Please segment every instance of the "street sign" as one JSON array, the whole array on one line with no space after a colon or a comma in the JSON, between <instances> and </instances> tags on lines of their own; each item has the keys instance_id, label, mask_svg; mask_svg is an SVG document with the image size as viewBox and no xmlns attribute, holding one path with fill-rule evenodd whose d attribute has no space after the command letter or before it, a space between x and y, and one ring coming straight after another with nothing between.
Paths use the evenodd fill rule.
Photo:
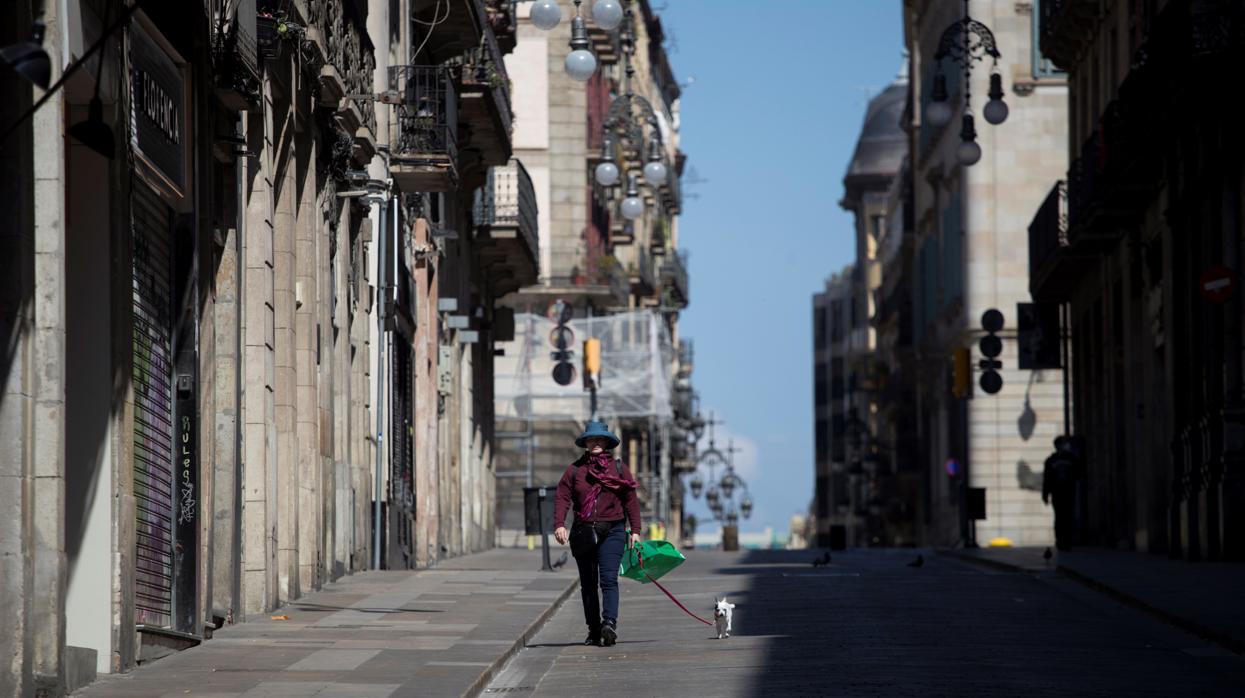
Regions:
<instances>
[{"instance_id":1,"label":"street sign","mask_svg":"<svg viewBox=\"0 0 1245 698\"><path fill-rule=\"evenodd\" d=\"M1224 303L1232 297L1235 286L1235 272L1227 267L1217 266L1206 270L1202 275L1199 281L1199 290L1206 301L1213 303Z\"/></svg>"}]
</instances>

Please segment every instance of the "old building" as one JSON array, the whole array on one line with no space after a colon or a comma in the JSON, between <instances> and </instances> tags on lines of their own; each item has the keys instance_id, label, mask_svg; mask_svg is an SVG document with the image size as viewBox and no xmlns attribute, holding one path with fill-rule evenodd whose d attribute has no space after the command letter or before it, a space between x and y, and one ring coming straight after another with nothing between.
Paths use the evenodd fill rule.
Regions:
<instances>
[{"instance_id":1,"label":"old building","mask_svg":"<svg viewBox=\"0 0 1245 698\"><path fill-rule=\"evenodd\" d=\"M1028 302L1026 232L1034 209L1067 166L1060 149L1066 138L1067 89L1033 42L1038 4L971 0L967 4L906 0L903 9L905 44L910 56L910 105L906 127L911 129L909 158L912 188L912 323L918 381L915 394L917 447L926 485L922 502L921 539L927 544L946 545L974 539L983 544L1000 537L1014 544L1047 544L1052 540L1051 515L1039 497L1041 465L1052 449L1052 438L1063 431L1062 375L1058 369L1022 370L1016 338L1019 304ZM973 368L981 357L982 315L991 308L1003 313L1002 390L993 396L978 388L979 370L962 378L963 398L954 394L952 354L968 349ZM1001 56L976 62L968 80L958 62L935 59L944 31L962 18L964 11L990 28ZM980 160L968 167L958 158L966 93L975 96L968 107L979 116L993 71L1011 107L1010 116L998 126L976 119ZM952 114L942 127L928 117L939 67L945 77L945 102ZM985 488L985 520L969 521L968 488Z\"/></svg>"},{"instance_id":2,"label":"old building","mask_svg":"<svg viewBox=\"0 0 1245 698\"><path fill-rule=\"evenodd\" d=\"M673 419L690 409L690 395L673 403L673 382L681 354L689 360L682 372L690 374L690 352L679 352L678 313L689 303L687 257L678 248L679 177L685 159L679 148L679 89L666 56L660 19L647 0L629 1L623 26L608 32L587 21L588 37L600 67L585 84L572 79L564 69L572 25L568 20L545 32L527 20L528 6L520 6L517 48L506 64L515 82L516 123L513 147L530 172L540 213L541 278L504 299L516 314L516 341L505 345L497 373L499 546L524 545L522 487L554 484L577 453L573 443L592 409L578 372L565 387L554 380L549 335L559 308L566 308L575 337L573 364L579 369L581 341L592 335L604 341L599 413L624 441L617 452L638 473L646 522L665 523L668 537L678 540L682 494L676 470L688 457ZM617 164L620 182L604 186L594 179L595 167L607 157ZM645 183L640 172L654 157L666 167L667 179L657 184ZM623 215L620 208L631 184L644 209L634 220Z\"/></svg>"},{"instance_id":3,"label":"old building","mask_svg":"<svg viewBox=\"0 0 1245 698\"><path fill-rule=\"evenodd\" d=\"M509 330L495 299L537 280L538 254L532 191L522 164L512 159L510 99L502 54L514 46L514 8L507 2L468 2L440 12L434 31L421 29L440 3L425 1L314 0L168 3L44 2L37 17L21 2L0 9L0 43L40 40L59 88L32 112L41 91L6 66L0 123L17 125L1 144L4 191L17 204L2 226L0 323L9 348L0 362L0 433L4 434L0 601L13 626L1 642L0 694L59 695L103 672L119 672L204 640L219 626L264 613L345 574L373 566L420 566L492 545L492 344Z\"/></svg>"},{"instance_id":4,"label":"old building","mask_svg":"<svg viewBox=\"0 0 1245 698\"><path fill-rule=\"evenodd\" d=\"M880 274L879 286L874 293L875 304L870 321L876 332L874 392L877 408L873 446L879 461L890 465L885 490L879 498L879 517L892 545L909 545L920 541L924 494L927 490L930 473L925 467L919 448L915 387L919 381L916 348L913 342L913 211L911 169L906 155L889 185L884 204L885 213L876 253Z\"/></svg>"},{"instance_id":5,"label":"old building","mask_svg":"<svg viewBox=\"0 0 1245 698\"><path fill-rule=\"evenodd\" d=\"M887 233L890 193L908 145L901 122L908 91L906 75L901 75L868 104L862 130L844 178L844 194L839 205L853 215L855 262L853 266L851 316L848 353L844 367L846 384L845 427L839 438L845 439L846 462L852 511L863 527L848 531L849 545L893 545L913 542L888 525L888 510L897 503L896 471L914 464L894 462L888 440L893 426L884 422L882 384L891 366L885 362L875 319L879 311L879 295L883 282L883 267L879 245Z\"/></svg>"},{"instance_id":6,"label":"old building","mask_svg":"<svg viewBox=\"0 0 1245 698\"><path fill-rule=\"evenodd\" d=\"M812 512L815 544L820 547L846 546L849 539L859 540L861 525L853 507L847 460L848 374L847 368L850 351L850 337L853 326L854 268L849 265L826 280L824 290L813 297L814 413L815 486ZM833 540L832 530L841 531L839 540Z\"/></svg>"},{"instance_id":7,"label":"old building","mask_svg":"<svg viewBox=\"0 0 1245 698\"><path fill-rule=\"evenodd\" d=\"M1245 17L1239 3L1195 0L1040 2L1040 50L1068 75L1067 169L1052 173L1030 226L1030 287L1035 299L1062 306L1063 332L1071 337L1071 429L1084 445L1086 476L1081 483L1080 542L1202 560L1245 559L1245 459L1240 282L1242 265L1242 138L1236 119L1211 103L1216 86L1230 81L1245 44Z\"/></svg>"}]
</instances>

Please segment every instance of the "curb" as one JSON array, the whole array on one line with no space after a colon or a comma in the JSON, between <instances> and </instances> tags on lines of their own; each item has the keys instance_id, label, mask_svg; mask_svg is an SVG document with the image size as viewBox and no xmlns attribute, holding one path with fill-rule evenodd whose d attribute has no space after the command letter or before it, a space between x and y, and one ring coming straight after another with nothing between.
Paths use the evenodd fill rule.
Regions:
<instances>
[{"instance_id":1,"label":"curb","mask_svg":"<svg viewBox=\"0 0 1245 698\"><path fill-rule=\"evenodd\" d=\"M1094 578L1057 562L1051 569L1088 588L1109 597L1122 604L1147 614L1161 621L1239 655L1245 656L1245 640L1233 637L1189 619L1178 616L1150 604L1132 595L1119 590ZM1006 562L967 554L954 550L938 550L939 554L1013 573L1036 573L1044 570L1027 568Z\"/></svg>"},{"instance_id":2,"label":"curb","mask_svg":"<svg viewBox=\"0 0 1245 698\"><path fill-rule=\"evenodd\" d=\"M1015 573L1037 573L1057 570L1054 566L1046 568L1029 568L1002 561L965 553L959 550L947 549L940 549L935 551L940 555L953 558L970 563L979 564L996 569L1000 571Z\"/></svg>"},{"instance_id":3,"label":"curb","mask_svg":"<svg viewBox=\"0 0 1245 698\"><path fill-rule=\"evenodd\" d=\"M577 575L567 586L565 590L535 619L528 626L511 645L506 648L481 674L462 694L462 698L477 698L509 660L528 644L528 642L561 607L565 602L579 587Z\"/></svg>"},{"instance_id":4,"label":"curb","mask_svg":"<svg viewBox=\"0 0 1245 698\"><path fill-rule=\"evenodd\" d=\"M1191 620L1177 616L1154 606L1136 597L1119 590L1082 573L1062 565L1057 565L1056 569L1070 579L1107 596L1125 605L1149 614L1162 621L1209 642L1220 646L1238 655L1245 655L1245 640L1235 638Z\"/></svg>"}]
</instances>

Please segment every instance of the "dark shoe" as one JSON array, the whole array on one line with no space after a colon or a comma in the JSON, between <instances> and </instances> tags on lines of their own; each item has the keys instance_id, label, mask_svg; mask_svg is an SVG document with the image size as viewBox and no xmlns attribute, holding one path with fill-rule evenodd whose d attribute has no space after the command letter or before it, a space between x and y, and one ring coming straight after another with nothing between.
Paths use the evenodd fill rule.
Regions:
<instances>
[{"instance_id":1,"label":"dark shoe","mask_svg":"<svg viewBox=\"0 0 1245 698\"><path fill-rule=\"evenodd\" d=\"M589 634L584 640L583 645L588 646L601 646L601 632L600 628L590 628Z\"/></svg>"},{"instance_id":2,"label":"dark shoe","mask_svg":"<svg viewBox=\"0 0 1245 698\"><path fill-rule=\"evenodd\" d=\"M601 642L602 646L606 647L615 646L617 639L617 633L615 623L607 621L601 628Z\"/></svg>"}]
</instances>

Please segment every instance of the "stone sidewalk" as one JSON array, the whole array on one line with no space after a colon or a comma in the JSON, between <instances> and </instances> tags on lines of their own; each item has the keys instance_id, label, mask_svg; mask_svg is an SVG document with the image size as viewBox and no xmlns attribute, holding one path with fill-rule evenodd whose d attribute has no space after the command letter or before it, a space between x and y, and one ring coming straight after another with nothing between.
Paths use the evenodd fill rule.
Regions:
<instances>
[{"instance_id":1,"label":"stone sidewalk","mask_svg":"<svg viewBox=\"0 0 1245 698\"><path fill-rule=\"evenodd\" d=\"M573 562L554 573L540 573L540 550L492 550L448 561L431 570L366 572L344 578L255 621L225 627L203 644L125 674L104 677L73 695L94 698L308 696L351 698L379 698L391 696L461 696L478 694L505 662L525 644L563 600L578 589ZM288 620L268 619L284 615Z\"/></svg>"},{"instance_id":2,"label":"stone sidewalk","mask_svg":"<svg viewBox=\"0 0 1245 698\"><path fill-rule=\"evenodd\" d=\"M1245 564L1206 562L1192 563L1156 555L1091 548L1077 548L1067 552L1057 552L1049 563L1044 560L1042 547L1020 547L943 550L944 554L1018 572L1037 572L1054 570L1132 606L1145 611L1169 623L1240 654L1245 654L1245 604L1240 599L1245 586Z\"/></svg>"}]
</instances>

